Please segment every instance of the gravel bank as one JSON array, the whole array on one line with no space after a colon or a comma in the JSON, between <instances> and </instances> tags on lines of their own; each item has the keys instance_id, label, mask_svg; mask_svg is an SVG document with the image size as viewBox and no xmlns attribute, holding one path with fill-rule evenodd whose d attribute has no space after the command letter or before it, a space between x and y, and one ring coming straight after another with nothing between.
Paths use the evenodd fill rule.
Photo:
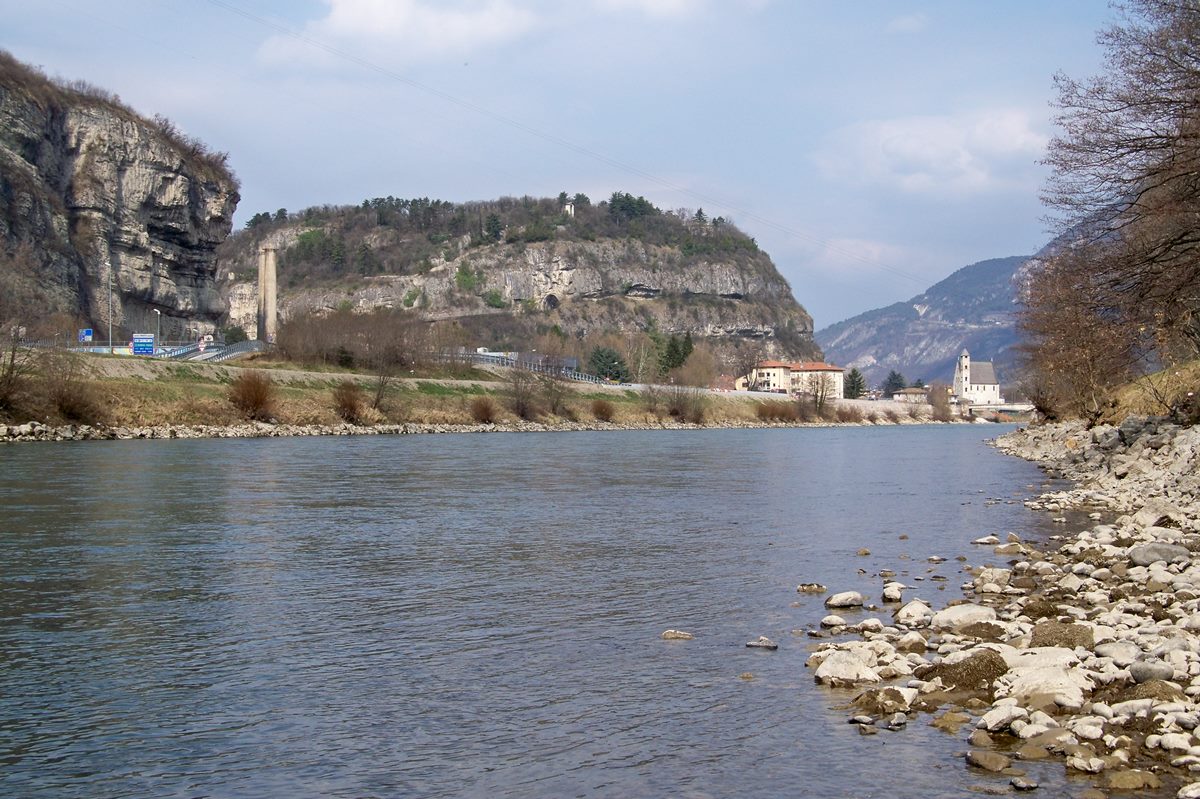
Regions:
<instances>
[{"instance_id":1,"label":"gravel bank","mask_svg":"<svg viewBox=\"0 0 1200 799\"><path fill-rule=\"evenodd\" d=\"M285 437L306 436L406 435L450 433L555 432L640 430L761 429L794 427L873 426L871 422L851 423L815 423L795 424L732 420L722 420L701 425L678 422L665 418L655 424L624 424L597 422L526 422L491 424L389 424L358 426L346 423L331 425L301 425L254 422L223 426L189 425L116 426L110 427L79 425L52 426L36 422L13 425L0 424L0 444L39 441L83 441L106 440ZM902 418L897 422L882 422L881 425L904 424L938 424L925 418L917 419Z\"/></svg>"},{"instance_id":2,"label":"gravel bank","mask_svg":"<svg viewBox=\"0 0 1200 799\"><path fill-rule=\"evenodd\" d=\"M1078 777L1090 779L1095 797L1130 791L1200 798L1200 555L1200 428L1182 428L1160 419L1134 417L1117 427L1086 429L1077 423L1039 427L1004 435L995 444L1000 450L1040 463L1050 474L1074 480L1076 487L1030 500L1027 505L1056 515L1069 509L1089 511L1092 527L1056 538L1043 552L1013 535L1003 542L991 536L973 542L991 551L963 588L968 597L939 610L917 599L902 605L903 586L882 575L884 607L892 607L890 618L871 617L852 626L839 616L827 616L809 635L836 639L818 646L807 662L819 684L854 689L854 722L864 734L900 729L923 713L935 716L928 722L964 739L967 767L1010 776L1010 791L1031 791L1038 786L1027 775L1027 763L1056 757Z\"/></svg>"}]
</instances>

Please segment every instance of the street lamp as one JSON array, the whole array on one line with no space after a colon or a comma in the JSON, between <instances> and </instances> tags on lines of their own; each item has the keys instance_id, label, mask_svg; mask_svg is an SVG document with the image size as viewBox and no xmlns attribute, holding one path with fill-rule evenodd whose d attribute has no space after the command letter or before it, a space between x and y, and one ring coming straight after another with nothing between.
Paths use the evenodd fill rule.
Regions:
<instances>
[{"instance_id":1,"label":"street lamp","mask_svg":"<svg viewBox=\"0 0 1200 799\"><path fill-rule=\"evenodd\" d=\"M161 343L161 310L156 308L152 311L157 315L157 329L155 341L155 351L156 354Z\"/></svg>"},{"instance_id":2,"label":"street lamp","mask_svg":"<svg viewBox=\"0 0 1200 799\"><path fill-rule=\"evenodd\" d=\"M112 271L111 258L107 262L108 292L108 341L109 355L113 354L112 323L112 301L113 297L112 280Z\"/></svg>"}]
</instances>

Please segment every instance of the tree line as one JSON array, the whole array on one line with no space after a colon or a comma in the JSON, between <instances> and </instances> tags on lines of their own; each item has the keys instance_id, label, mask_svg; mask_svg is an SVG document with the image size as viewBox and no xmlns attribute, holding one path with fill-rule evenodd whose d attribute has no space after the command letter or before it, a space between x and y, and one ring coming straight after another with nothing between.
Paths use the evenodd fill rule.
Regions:
<instances>
[{"instance_id":1,"label":"tree line","mask_svg":"<svg viewBox=\"0 0 1200 799\"><path fill-rule=\"evenodd\" d=\"M424 197L411 198L381 197L367 199L357 206L319 206L292 213L283 208L255 213L246 223L246 229L232 237L225 249L227 257L237 247L253 249L258 242L286 226L298 224L308 228L279 255L280 281L286 286L378 274L418 274L430 269L437 258L449 260L472 248L503 244L517 246L550 240L591 241L602 238L632 238L651 245L677 248L685 260L708 257L738 258L755 256L759 251L756 242L725 217L710 218L702 209L662 210L643 197L616 190L607 200L594 204L586 194L561 192L556 198L505 197L490 201L458 203Z\"/></svg>"}]
</instances>

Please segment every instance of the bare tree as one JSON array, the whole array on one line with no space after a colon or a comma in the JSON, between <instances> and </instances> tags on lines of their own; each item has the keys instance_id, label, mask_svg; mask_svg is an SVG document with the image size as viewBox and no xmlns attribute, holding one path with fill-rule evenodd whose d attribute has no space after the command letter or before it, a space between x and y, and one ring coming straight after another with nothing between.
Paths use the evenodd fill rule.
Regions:
<instances>
[{"instance_id":1,"label":"bare tree","mask_svg":"<svg viewBox=\"0 0 1200 799\"><path fill-rule=\"evenodd\" d=\"M747 382L747 390L753 391L757 389L756 376L756 366L764 360L766 351L765 346L762 341L743 341L730 351L727 362L728 367L732 372L735 381L745 376Z\"/></svg>"},{"instance_id":2,"label":"bare tree","mask_svg":"<svg viewBox=\"0 0 1200 799\"><path fill-rule=\"evenodd\" d=\"M1018 320L1025 339L1023 347L1026 388L1038 409L1048 416L1066 415L1079 416L1092 421L1099 419L1107 406L1111 388L1124 382L1134 375L1144 346L1144 334L1137 322L1126 317L1117 309L1097 304L1094 289L1093 259L1088 256L1096 249L1090 247L1064 250L1032 275L1026 291L1026 304Z\"/></svg>"},{"instance_id":3,"label":"bare tree","mask_svg":"<svg viewBox=\"0 0 1200 799\"><path fill-rule=\"evenodd\" d=\"M1200 209L1200 30L1200 5L1192 0L1131 0L1121 7L1122 20L1098 35L1105 52L1105 73L1085 81L1057 75L1060 134L1051 141L1046 162L1054 170L1043 199L1062 214L1060 222L1075 250L1090 251L1092 276L1085 299L1091 307L1112 309L1153 333L1163 357L1173 358L1181 346L1194 357L1200 353L1200 229L1193 220Z\"/></svg>"}]
</instances>

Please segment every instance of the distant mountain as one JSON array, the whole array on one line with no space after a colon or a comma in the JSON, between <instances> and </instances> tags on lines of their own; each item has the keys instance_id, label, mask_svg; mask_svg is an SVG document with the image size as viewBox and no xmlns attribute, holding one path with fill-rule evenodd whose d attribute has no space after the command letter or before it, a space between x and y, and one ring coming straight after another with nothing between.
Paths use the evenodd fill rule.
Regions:
<instances>
[{"instance_id":1,"label":"distant mountain","mask_svg":"<svg viewBox=\"0 0 1200 799\"><path fill-rule=\"evenodd\" d=\"M847 368L858 367L872 387L882 383L890 370L897 370L909 380L951 381L955 359L965 346L975 360L994 360L1002 386L1012 372L1017 338L1015 313L1019 278L1032 258L1026 255L986 260L962 268L911 300L866 312L818 331L815 336L828 361Z\"/></svg>"}]
</instances>

